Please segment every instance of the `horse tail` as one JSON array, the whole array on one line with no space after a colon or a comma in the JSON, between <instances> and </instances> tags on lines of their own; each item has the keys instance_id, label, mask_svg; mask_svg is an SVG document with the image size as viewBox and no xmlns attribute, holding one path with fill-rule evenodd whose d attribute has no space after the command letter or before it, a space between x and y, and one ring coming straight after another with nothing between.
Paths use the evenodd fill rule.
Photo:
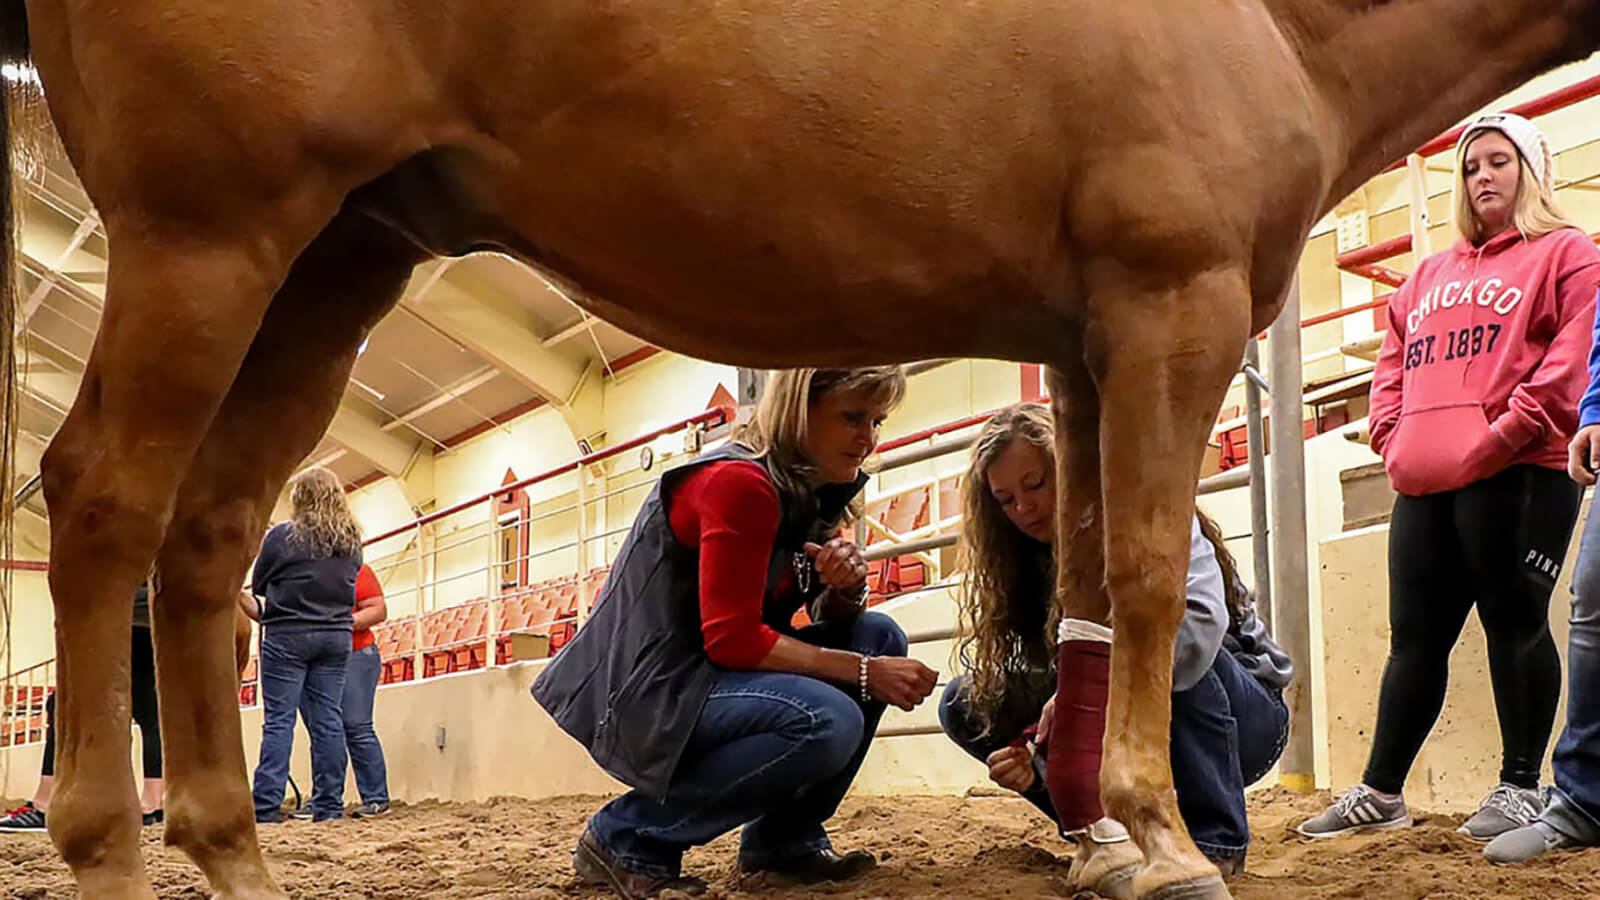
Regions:
<instances>
[{"instance_id":1,"label":"horse tail","mask_svg":"<svg viewBox=\"0 0 1600 900\"><path fill-rule=\"evenodd\" d=\"M17 213L13 193L17 187L12 168L13 144L18 130L13 123L19 113L32 76L26 8L24 0L0 0L0 560L0 628L6 633L0 645L0 672L7 672L12 640L10 564L13 554L14 478L18 407L18 394L15 326L18 295L15 261L19 243Z\"/></svg>"}]
</instances>

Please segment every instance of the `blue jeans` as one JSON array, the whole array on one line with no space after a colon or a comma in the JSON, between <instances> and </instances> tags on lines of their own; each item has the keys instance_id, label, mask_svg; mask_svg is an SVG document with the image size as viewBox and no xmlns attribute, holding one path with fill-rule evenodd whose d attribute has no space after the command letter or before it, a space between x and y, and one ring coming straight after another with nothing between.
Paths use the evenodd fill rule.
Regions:
<instances>
[{"instance_id":1,"label":"blue jeans","mask_svg":"<svg viewBox=\"0 0 1600 900\"><path fill-rule=\"evenodd\" d=\"M1591 511L1582 535L1574 573L1568 654L1568 683L1567 722L1555 748L1552 761L1557 789L1542 819L1582 844L1600 844L1600 516Z\"/></svg>"},{"instance_id":2,"label":"blue jeans","mask_svg":"<svg viewBox=\"0 0 1600 900\"><path fill-rule=\"evenodd\" d=\"M879 702L860 703L854 685L838 686L808 676L772 672L720 670L664 801L633 790L610 802L591 818L587 829L601 848L628 870L663 877L677 876L683 853L743 824L740 864L760 868L777 859L832 847L821 824L833 815L863 761L885 706ZM885 615L869 611L852 620L827 621L796 631L793 636L814 645L884 656L905 656L908 642L901 628Z\"/></svg>"},{"instance_id":3,"label":"blue jeans","mask_svg":"<svg viewBox=\"0 0 1600 900\"><path fill-rule=\"evenodd\" d=\"M1246 851L1250 840L1243 789L1263 777L1277 761L1287 741L1289 714L1280 692L1268 688L1243 669L1231 653L1223 649L1202 679L1192 689L1172 694L1172 728L1171 759L1180 813L1198 849L1213 860L1231 859Z\"/></svg>"},{"instance_id":4,"label":"blue jeans","mask_svg":"<svg viewBox=\"0 0 1600 900\"><path fill-rule=\"evenodd\" d=\"M373 644L350 653L342 700L342 721L349 758L362 804L389 802L385 759L381 744L373 726L375 693L381 676L382 659L377 647Z\"/></svg>"},{"instance_id":5,"label":"blue jeans","mask_svg":"<svg viewBox=\"0 0 1600 900\"><path fill-rule=\"evenodd\" d=\"M981 762L986 762L989 755L1007 746L1029 727L1037 724L1044 704L1056 693L1057 681L1055 672L1047 668L1018 673L1009 679L988 728L973 708L967 693L972 677L964 675L952 679L947 685L938 710L939 719L945 734L963 750ZM1044 754L1034 754L1033 763L1035 774L1034 784L1021 795L1053 821L1057 819L1046 785Z\"/></svg>"},{"instance_id":6,"label":"blue jeans","mask_svg":"<svg viewBox=\"0 0 1600 900\"><path fill-rule=\"evenodd\" d=\"M380 678L383 661L376 644L350 652L346 670L341 708L344 735L361 802L365 804L389 803L385 757L373 723L375 694ZM312 805L315 810L317 799L313 796Z\"/></svg>"},{"instance_id":7,"label":"blue jeans","mask_svg":"<svg viewBox=\"0 0 1600 900\"><path fill-rule=\"evenodd\" d=\"M262 697L263 730L259 761L254 777L253 794L257 822L280 822L297 709L304 718L310 736L313 777L313 821L338 818L342 815L346 756L345 734L340 711L351 638L349 629L305 631L282 634L270 627L263 629L259 667Z\"/></svg>"}]
</instances>

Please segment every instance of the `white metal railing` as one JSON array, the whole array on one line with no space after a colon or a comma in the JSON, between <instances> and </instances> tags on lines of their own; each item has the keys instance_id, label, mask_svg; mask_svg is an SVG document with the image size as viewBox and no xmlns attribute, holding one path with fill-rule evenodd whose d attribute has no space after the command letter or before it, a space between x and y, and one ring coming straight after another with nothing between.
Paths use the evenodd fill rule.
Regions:
<instances>
[{"instance_id":1,"label":"white metal railing","mask_svg":"<svg viewBox=\"0 0 1600 900\"><path fill-rule=\"evenodd\" d=\"M426 515L366 540L369 551L403 538L399 547L369 558L368 563L383 585L391 609L402 613L373 629L384 656L383 684L410 681L517 661L511 639L523 634L536 638L527 649L552 653L575 633L596 597L616 548L614 540L630 529L643 492L656 484L662 472L683 461L733 418L730 410L717 408ZM880 469L867 485L866 507L879 512L858 522L858 538L874 568L874 603L936 588L946 576L939 551L957 544L962 509L945 509L947 489L961 473L938 471L937 462L967 451L971 434L988 416L983 413L883 443ZM43 698L54 683L54 663L49 661L0 680L0 697L18 699L5 704L0 740L42 739ZM670 453L647 469L639 465L618 469L611 460L676 434L683 434L685 454ZM496 499L517 500L517 493L567 475L577 475L571 488L500 514ZM260 703L257 663L253 658L241 687L241 705ZM882 476L925 462L933 473L885 488ZM895 503L916 504L910 527L895 530L884 518ZM555 521L564 515L577 519L571 526ZM891 565L900 566L900 580L891 579ZM1228 487L1245 480L1230 472Z\"/></svg>"}]
</instances>

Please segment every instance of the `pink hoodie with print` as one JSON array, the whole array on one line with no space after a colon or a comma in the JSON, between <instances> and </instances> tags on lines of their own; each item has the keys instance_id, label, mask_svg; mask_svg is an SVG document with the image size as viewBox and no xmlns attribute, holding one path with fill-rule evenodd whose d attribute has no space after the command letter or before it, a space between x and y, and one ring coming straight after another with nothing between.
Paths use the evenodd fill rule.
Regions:
<instances>
[{"instance_id":1,"label":"pink hoodie with print","mask_svg":"<svg viewBox=\"0 0 1600 900\"><path fill-rule=\"evenodd\" d=\"M1477 247L1465 242L1427 258L1388 304L1388 325L1371 388L1371 446L1383 457L1392 486L1401 494L1422 495L1458 489L1522 462L1565 471L1567 442L1576 429L1578 404L1588 383L1586 369L1600 279L1600 250L1582 231L1566 227L1529 242L1514 227Z\"/></svg>"}]
</instances>

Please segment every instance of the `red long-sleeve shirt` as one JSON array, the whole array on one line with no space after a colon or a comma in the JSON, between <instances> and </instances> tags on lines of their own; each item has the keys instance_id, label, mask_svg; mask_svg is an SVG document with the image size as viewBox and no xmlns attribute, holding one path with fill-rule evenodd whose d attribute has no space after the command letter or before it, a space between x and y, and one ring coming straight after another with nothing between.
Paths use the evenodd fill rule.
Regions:
<instances>
[{"instance_id":1,"label":"red long-sleeve shirt","mask_svg":"<svg viewBox=\"0 0 1600 900\"><path fill-rule=\"evenodd\" d=\"M669 523L677 540L698 553L699 603L705 651L713 662L731 669L752 669L768 655L780 634L763 620L766 604L768 565L779 528L780 510L777 493L766 473L757 463L733 460L708 464L689 474L669 498ZM794 608L801 602L787 575L777 591L781 595L794 594Z\"/></svg>"},{"instance_id":2,"label":"red long-sleeve shirt","mask_svg":"<svg viewBox=\"0 0 1600 900\"><path fill-rule=\"evenodd\" d=\"M371 597L383 597L383 591L380 583L373 572L367 565L363 564L358 573L355 588L355 605L358 609L360 602ZM361 629L352 631L352 650L360 650L375 643L375 638L370 629Z\"/></svg>"}]
</instances>

